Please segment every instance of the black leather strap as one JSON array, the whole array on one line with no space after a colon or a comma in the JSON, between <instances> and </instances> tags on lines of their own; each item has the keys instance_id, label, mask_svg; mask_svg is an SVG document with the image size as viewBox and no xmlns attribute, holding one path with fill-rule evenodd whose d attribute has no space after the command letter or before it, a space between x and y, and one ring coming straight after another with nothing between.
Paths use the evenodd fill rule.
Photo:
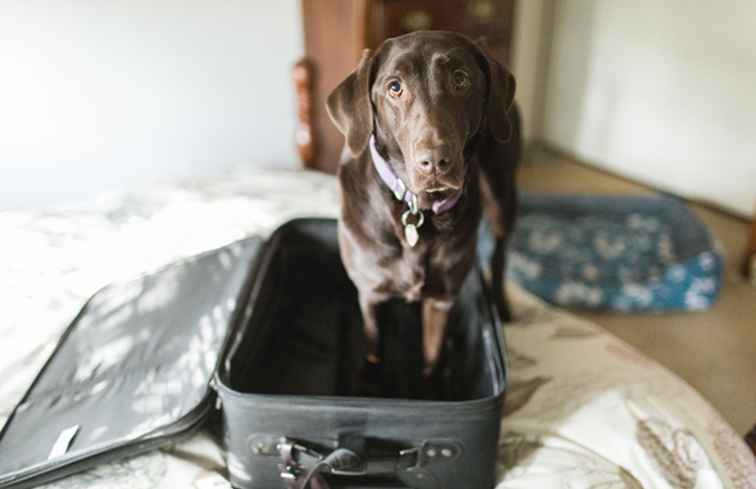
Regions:
<instances>
[{"instance_id":1,"label":"black leather strap","mask_svg":"<svg viewBox=\"0 0 756 489\"><path fill-rule=\"evenodd\" d=\"M295 459L294 452L297 448L293 443L283 443L279 445L281 457L283 463L282 472L282 476L287 482L289 489L326 489L330 489L328 484L321 474L328 467L324 464L325 460L317 462L310 468L304 476L298 476L297 471L300 463Z\"/></svg>"}]
</instances>

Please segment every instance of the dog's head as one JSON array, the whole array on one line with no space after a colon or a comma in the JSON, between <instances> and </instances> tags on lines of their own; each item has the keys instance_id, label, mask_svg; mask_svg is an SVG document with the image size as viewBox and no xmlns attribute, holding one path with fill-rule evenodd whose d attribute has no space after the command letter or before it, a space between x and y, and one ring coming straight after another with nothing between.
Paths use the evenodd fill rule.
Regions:
<instances>
[{"instance_id":1,"label":"dog's head","mask_svg":"<svg viewBox=\"0 0 756 489\"><path fill-rule=\"evenodd\" d=\"M467 154L480 131L489 131L496 140L506 141L510 138L512 129L508 116L515 89L514 79L508 71L486 53L480 45L457 33L434 31L418 32L387 40L373 53L365 51L357 69L328 96L327 109L334 123L345 136L347 149L355 156L365 151L371 134L375 135L379 151L393 163L394 169L420 199L420 205L425 207L463 186L468 164Z\"/></svg>"}]
</instances>

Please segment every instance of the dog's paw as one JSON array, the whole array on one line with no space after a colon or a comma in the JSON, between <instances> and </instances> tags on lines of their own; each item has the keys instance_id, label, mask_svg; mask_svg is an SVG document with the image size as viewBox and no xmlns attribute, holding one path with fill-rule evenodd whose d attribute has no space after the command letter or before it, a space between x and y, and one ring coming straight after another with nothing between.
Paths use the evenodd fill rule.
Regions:
<instances>
[{"instance_id":1,"label":"dog's paw","mask_svg":"<svg viewBox=\"0 0 756 489\"><path fill-rule=\"evenodd\" d=\"M354 394L361 397L381 397L383 388L384 368L383 364L380 358L374 355L367 355L360 367L356 371L355 386L355 390Z\"/></svg>"}]
</instances>

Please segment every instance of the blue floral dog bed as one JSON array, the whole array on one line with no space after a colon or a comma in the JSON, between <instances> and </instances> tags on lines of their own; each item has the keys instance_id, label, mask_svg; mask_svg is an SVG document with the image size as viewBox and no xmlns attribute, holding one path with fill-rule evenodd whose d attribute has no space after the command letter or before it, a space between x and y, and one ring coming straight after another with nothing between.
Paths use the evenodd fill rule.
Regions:
<instances>
[{"instance_id":1,"label":"blue floral dog bed","mask_svg":"<svg viewBox=\"0 0 756 489\"><path fill-rule=\"evenodd\" d=\"M721 284L723 261L704 225L679 201L666 197L618 197L534 195L525 194L520 200L519 216L510 247L508 276L530 291L552 303L567 306L624 311L700 310L710 307L717 298ZM490 231L483 225L478 250L481 257L490 256L493 247Z\"/></svg>"}]
</instances>

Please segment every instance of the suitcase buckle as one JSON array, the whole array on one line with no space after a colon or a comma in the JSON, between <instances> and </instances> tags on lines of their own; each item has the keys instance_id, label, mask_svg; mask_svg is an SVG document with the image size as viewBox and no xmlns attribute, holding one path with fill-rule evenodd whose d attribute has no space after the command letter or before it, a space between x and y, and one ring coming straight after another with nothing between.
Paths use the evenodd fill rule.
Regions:
<instances>
[{"instance_id":1,"label":"suitcase buckle","mask_svg":"<svg viewBox=\"0 0 756 489\"><path fill-rule=\"evenodd\" d=\"M399 451L399 459L397 463L397 477L410 487L421 489L438 489L441 485L437 477L433 472L432 467L434 465L453 461L461 455L463 450L461 442L454 440L425 440L418 446Z\"/></svg>"},{"instance_id":2,"label":"suitcase buckle","mask_svg":"<svg viewBox=\"0 0 756 489\"><path fill-rule=\"evenodd\" d=\"M420 469L432 464L450 462L454 460L460 456L462 452L462 447L461 443L455 440L430 440L422 442L419 446L399 451L400 459L400 463L404 470L408 471Z\"/></svg>"},{"instance_id":3,"label":"suitcase buckle","mask_svg":"<svg viewBox=\"0 0 756 489\"><path fill-rule=\"evenodd\" d=\"M421 468L424 466L421 448L413 447L414 448L405 449L400 451L399 454L400 459L397 465L401 466L405 470L410 471L414 469Z\"/></svg>"}]
</instances>

